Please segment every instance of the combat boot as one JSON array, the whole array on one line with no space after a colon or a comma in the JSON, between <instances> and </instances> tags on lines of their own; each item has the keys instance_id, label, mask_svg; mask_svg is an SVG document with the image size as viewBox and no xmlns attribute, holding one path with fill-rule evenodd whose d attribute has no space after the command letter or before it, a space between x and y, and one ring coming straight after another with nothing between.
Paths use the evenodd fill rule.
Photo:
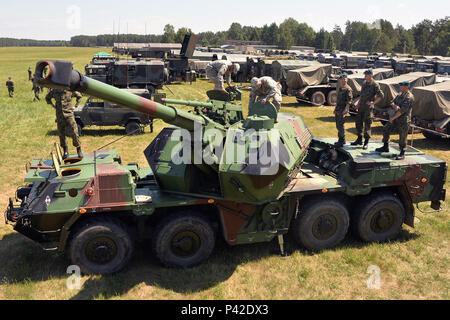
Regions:
<instances>
[{"instance_id":1,"label":"combat boot","mask_svg":"<svg viewBox=\"0 0 450 320\"><path fill-rule=\"evenodd\" d=\"M405 157L405 149L400 149L400 153L401 154L397 155L396 160L403 160Z\"/></svg>"},{"instance_id":2,"label":"combat boot","mask_svg":"<svg viewBox=\"0 0 450 320\"><path fill-rule=\"evenodd\" d=\"M366 140L365 141L363 147L364 150L367 150L368 149L369 139L368 139Z\"/></svg>"},{"instance_id":3,"label":"combat boot","mask_svg":"<svg viewBox=\"0 0 450 320\"><path fill-rule=\"evenodd\" d=\"M63 153L62 159L64 160L69 156L68 151L68 147L66 146L64 146L63 149L64 152Z\"/></svg>"},{"instance_id":4,"label":"combat boot","mask_svg":"<svg viewBox=\"0 0 450 320\"><path fill-rule=\"evenodd\" d=\"M339 148L343 147L345 145L345 141L340 140L334 144L334 147Z\"/></svg>"},{"instance_id":5,"label":"combat boot","mask_svg":"<svg viewBox=\"0 0 450 320\"><path fill-rule=\"evenodd\" d=\"M360 145L364 144L363 143L362 137L358 137L357 140L351 143L352 146Z\"/></svg>"},{"instance_id":6,"label":"combat boot","mask_svg":"<svg viewBox=\"0 0 450 320\"><path fill-rule=\"evenodd\" d=\"M84 157L82 152L81 147L77 147L77 150L78 158L83 158Z\"/></svg>"},{"instance_id":7,"label":"combat boot","mask_svg":"<svg viewBox=\"0 0 450 320\"><path fill-rule=\"evenodd\" d=\"M388 143L384 143L383 147L379 148L378 147L375 151L380 153L389 152L389 145Z\"/></svg>"}]
</instances>

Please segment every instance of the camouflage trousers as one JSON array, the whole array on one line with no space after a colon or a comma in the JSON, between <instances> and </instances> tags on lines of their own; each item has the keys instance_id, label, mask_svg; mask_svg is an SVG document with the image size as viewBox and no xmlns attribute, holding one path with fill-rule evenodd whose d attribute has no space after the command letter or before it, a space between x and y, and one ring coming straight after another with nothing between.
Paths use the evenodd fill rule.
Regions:
<instances>
[{"instance_id":1,"label":"camouflage trousers","mask_svg":"<svg viewBox=\"0 0 450 320\"><path fill-rule=\"evenodd\" d=\"M14 95L14 88L8 88L9 97L11 97L11 99Z\"/></svg>"},{"instance_id":2,"label":"camouflage trousers","mask_svg":"<svg viewBox=\"0 0 450 320\"><path fill-rule=\"evenodd\" d=\"M223 77L218 77L217 75L217 71L213 70L215 69L208 69L210 68L206 69L206 73L209 80L210 79L215 85L214 89L217 90L224 90L224 81Z\"/></svg>"},{"instance_id":3,"label":"camouflage trousers","mask_svg":"<svg viewBox=\"0 0 450 320\"><path fill-rule=\"evenodd\" d=\"M66 140L66 128L67 128L69 136L72 137L73 145L73 146L77 148L81 146L81 143L79 138L78 127L73 114L71 116L65 115L57 115L57 125L60 142L61 147L67 147Z\"/></svg>"},{"instance_id":4,"label":"camouflage trousers","mask_svg":"<svg viewBox=\"0 0 450 320\"><path fill-rule=\"evenodd\" d=\"M338 131L338 135L339 141L345 142L346 141L345 136L345 116L343 116L343 114L344 110L335 109L335 117L336 127Z\"/></svg>"},{"instance_id":5,"label":"camouflage trousers","mask_svg":"<svg viewBox=\"0 0 450 320\"><path fill-rule=\"evenodd\" d=\"M364 132L364 139L368 141L371 137L371 127L373 120L372 121L373 115L373 108L370 108L366 107L362 108L360 107L356 116L355 122L356 126L357 136L362 138Z\"/></svg>"},{"instance_id":6,"label":"camouflage trousers","mask_svg":"<svg viewBox=\"0 0 450 320\"><path fill-rule=\"evenodd\" d=\"M408 134L409 128L409 124L407 121L400 119L396 119L392 123L388 122L384 125L383 130L383 143L389 143L390 139L390 136L393 130L394 129L398 129L397 130L399 134L399 143L400 149L405 149L407 145Z\"/></svg>"}]
</instances>

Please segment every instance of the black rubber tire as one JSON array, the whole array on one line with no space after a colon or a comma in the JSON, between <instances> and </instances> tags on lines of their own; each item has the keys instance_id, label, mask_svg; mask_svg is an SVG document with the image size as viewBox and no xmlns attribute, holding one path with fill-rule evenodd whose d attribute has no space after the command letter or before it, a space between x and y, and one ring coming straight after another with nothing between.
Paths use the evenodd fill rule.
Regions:
<instances>
[{"instance_id":1,"label":"black rubber tire","mask_svg":"<svg viewBox=\"0 0 450 320\"><path fill-rule=\"evenodd\" d=\"M327 102L329 106L336 106L337 102L337 91L335 90L333 90L329 92L327 98Z\"/></svg>"},{"instance_id":2,"label":"black rubber tire","mask_svg":"<svg viewBox=\"0 0 450 320\"><path fill-rule=\"evenodd\" d=\"M369 242L383 242L396 238L400 232L405 218L405 210L403 204L398 198L391 194L385 193L377 193L370 196L363 198L360 204L356 208L352 218L352 233L364 241ZM377 214L380 210L384 210L383 214L386 218L383 220L378 220L384 217L377 218ZM384 222L385 226L379 224ZM388 217L385 216L387 212Z\"/></svg>"},{"instance_id":3,"label":"black rubber tire","mask_svg":"<svg viewBox=\"0 0 450 320\"><path fill-rule=\"evenodd\" d=\"M163 265L170 267L192 267L202 263L208 258L214 249L216 236L213 228L209 220L202 215L191 212L174 214L162 220L158 225L152 239L152 248L154 253ZM173 246L175 237L183 235L181 234L186 233L185 237L178 240L180 241L185 240L191 241L187 244L193 252L184 256L176 251L177 249ZM198 248L194 247L198 244Z\"/></svg>"},{"instance_id":4,"label":"black rubber tire","mask_svg":"<svg viewBox=\"0 0 450 320\"><path fill-rule=\"evenodd\" d=\"M135 135L143 133L142 127L141 127L140 123L134 120L132 120L127 123L125 128L127 136L128 135Z\"/></svg>"},{"instance_id":5,"label":"black rubber tire","mask_svg":"<svg viewBox=\"0 0 450 320\"><path fill-rule=\"evenodd\" d=\"M298 217L294 220L290 231L295 241L301 246L312 251L319 251L337 246L345 237L349 228L349 214L347 208L339 200L332 199L311 201L302 206L301 212ZM321 239L317 236L313 230L320 222L319 218L323 220L327 216L334 220L335 224L335 229L328 237Z\"/></svg>"},{"instance_id":6,"label":"black rubber tire","mask_svg":"<svg viewBox=\"0 0 450 320\"><path fill-rule=\"evenodd\" d=\"M126 228L119 220L108 218L92 218L84 223L74 231L74 234L70 241L67 254L73 265L79 266L82 272L86 274L111 274L120 271L126 266L130 259L134 250L134 244L132 239ZM109 249L115 251L111 260L104 263L97 263L88 257L87 250L90 245L95 246L96 243L98 245L97 250L102 249L101 246L109 245Z\"/></svg>"},{"instance_id":7,"label":"black rubber tire","mask_svg":"<svg viewBox=\"0 0 450 320\"><path fill-rule=\"evenodd\" d=\"M311 96L311 102L315 105L324 105L326 103L326 99L325 95L321 92L319 91L315 91Z\"/></svg>"}]
</instances>

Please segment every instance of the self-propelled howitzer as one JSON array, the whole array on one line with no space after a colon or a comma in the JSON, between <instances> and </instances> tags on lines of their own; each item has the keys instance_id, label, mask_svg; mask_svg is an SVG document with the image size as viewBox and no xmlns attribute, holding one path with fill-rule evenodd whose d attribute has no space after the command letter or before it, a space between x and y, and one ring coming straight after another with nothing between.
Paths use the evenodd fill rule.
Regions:
<instances>
[{"instance_id":1,"label":"self-propelled howitzer","mask_svg":"<svg viewBox=\"0 0 450 320\"><path fill-rule=\"evenodd\" d=\"M164 128L144 152L151 168L141 168L136 164L123 165L116 150L99 150L84 157L62 160L59 148L47 159L34 160L28 168L25 186L16 192L16 205L12 198L6 213L7 222L14 224L15 230L46 246L68 251L73 264L90 273L110 273L120 270L130 260L134 240L151 238L154 253L166 266L193 266L207 259L214 247L217 233L231 245L269 241L278 237L280 251L284 254L283 235L289 232L300 245L310 250L320 250L336 246L343 240L350 226L363 241L384 241L394 238L400 231L403 223L414 226L414 204L430 201L433 209L438 210L445 197L446 163L409 146L404 160L395 160L393 155L376 153L379 142L370 143L368 151L350 145L334 149L335 139L314 139L302 119L297 115L278 113L271 103L253 105L247 118L225 128L204 115L196 115L135 96L83 76L72 68L71 63L56 61L38 62L36 73L38 85L80 91L125 107L147 113L175 126ZM398 152L398 146L391 143L391 149ZM47 77L42 76L45 68L49 68Z\"/></svg>"}]
</instances>

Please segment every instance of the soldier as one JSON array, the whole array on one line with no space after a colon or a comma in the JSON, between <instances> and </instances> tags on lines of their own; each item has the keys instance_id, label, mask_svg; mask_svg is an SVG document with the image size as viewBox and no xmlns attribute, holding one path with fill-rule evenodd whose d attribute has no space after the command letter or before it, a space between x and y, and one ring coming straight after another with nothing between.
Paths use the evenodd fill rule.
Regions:
<instances>
[{"instance_id":1,"label":"soldier","mask_svg":"<svg viewBox=\"0 0 450 320\"><path fill-rule=\"evenodd\" d=\"M33 77L32 79L32 70L30 66L28 69L29 81L32 81Z\"/></svg>"},{"instance_id":2,"label":"soldier","mask_svg":"<svg viewBox=\"0 0 450 320\"><path fill-rule=\"evenodd\" d=\"M339 76L339 85L337 91L337 103L334 111L336 124L336 127L338 131L338 141L335 145L335 147L339 148L344 146L346 142L345 135L345 115L349 113L350 104L351 104L353 97L352 89L350 87L347 83L348 77L346 73L344 73Z\"/></svg>"},{"instance_id":3,"label":"soldier","mask_svg":"<svg viewBox=\"0 0 450 320\"><path fill-rule=\"evenodd\" d=\"M35 82L34 80L33 82L32 90L34 93L34 97L33 102L40 101L40 99L39 95L41 91L41 89Z\"/></svg>"},{"instance_id":4,"label":"soldier","mask_svg":"<svg viewBox=\"0 0 450 320\"><path fill-rule=\"evenodd\" d=\"M240 65L236 63L234 64L227 60L217 60L213 61L206 66L206 72L207 76L211 81L215 83L215 90L220 90L226 92L224 88L224 77L226 77L226 81L229 87L231 87L231 73L236 74L240 70Z\"/></svg>"},{"instance_id":5,"label":"soldier","mask_svg":"<svg viewBox=\"0 0 450 320\"><path fill-rule=\"evenodd\" d=\"M6 81L6 85L8 89L9 97L12 98L13 98L14 94L14 82L13 82L11 77L9 77L7 83Z\"/></svg>"},{"instance_id":6,"label":"soldier","mask_svg":"<svg viewBox=\"0 0 450 320\"><path fill-rule=\"evenodd\" d=\"M274 106L276 107L277 111L280 111L281 104L282 102L281 85L271 78L270 76L265 76L260 78L254 77L251 81L251 90L249 104L249 111L258 96L258 101L264 104L271 99Z\"/></svg>"},{"instance_id":7,"label":"soldier","mask_svg":"<svg viewBox=\"0 0 450 320\"><path fill-rule=\"evenodd\" d=\"M356 107L358 113L355 120L356 124L356 128L358 137L351 145L363 145L363 141L362 138L364 129L364 144L363 149L368 149L368 144L371 137L371 129L373 114L374 105L376 105L384 96L380 89L379 85L373 79L373 73L372 68L364 72L365 76L365 80L363 84L361 89L361 93L359 101ZM374 100L376 96L378 98Z\"/></svg>"},{"instance_id":8,"label":"soldier","mask_svg":"<svg viewBox=\"0 0 450 320\"><path fill-rule=\"evenodd\" d=\"M401 92L394 100L391 105L391 106L395 113L383 127L383 147L376 149L377 152L389 152L389 142L392 129L397 128L399 135L399 140L400 154L395 158L398 160L403 160L407 143L407 139L411 118L412 107L414 102L414 96L409 90L410 83L407 81L399 83Z\"/></svg>"},{"instance_id":9,"label":"soldier","mask_svg":"<svg viewBox=\"0 0 450 320\"><path fill-rule=\"evenodd\" d=\"M52 88L46 96L46 102L56 109L56 115L59 138L60 138L60 144L64 151L63 159L68 158L68 148L66 142L66 127L68 127L73 141L73 146L77 148L78 157L83 159L77 124L75 120L72 104L72 99L76 97L76 103L75 107L77 107L83 97L79 92L75 91L74 92ZM56 100L56 104L53 104L52 99Z\"/></svg>"}]
</instances>

